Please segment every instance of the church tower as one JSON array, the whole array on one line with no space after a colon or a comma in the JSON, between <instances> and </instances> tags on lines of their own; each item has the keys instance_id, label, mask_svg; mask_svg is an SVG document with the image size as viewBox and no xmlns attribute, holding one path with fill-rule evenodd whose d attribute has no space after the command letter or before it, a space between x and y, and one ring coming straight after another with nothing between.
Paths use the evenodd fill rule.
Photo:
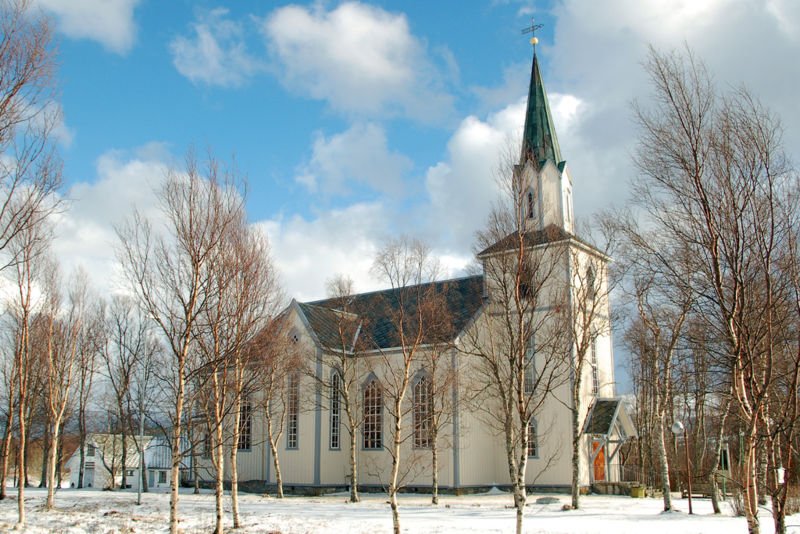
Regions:
<instances>
[{"instance_id":1,"label":"church tower","mask_svg":"<svg viewBox=\"0 0 800 534\"><path fill-rule=\"evenodd\" d=\"M516 182L519 187L522 200L520 217L524 222L525 231L536 231L555 226L571 234L574 233L574 217L572 203L572 181L567 170L566 162L562 158L549 104L541 74L535 46L535 37L532 41L534 48L529 89L519 164L515 166Z\"/></svg>"}]
</instances>

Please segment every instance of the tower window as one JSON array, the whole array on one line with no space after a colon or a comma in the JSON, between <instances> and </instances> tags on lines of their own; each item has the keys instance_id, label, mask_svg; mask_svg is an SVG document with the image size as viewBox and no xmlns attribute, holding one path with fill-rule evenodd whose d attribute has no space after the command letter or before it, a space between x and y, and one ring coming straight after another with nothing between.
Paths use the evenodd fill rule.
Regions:
<instances>
[{"instance_id":1,"label":"tower window","mask_svg":"<svg viewBox=\"0 0 800 534\"><path fill-rule=\"evenodd\" d=\"M586 290L587 296L590 302L594 301L596 297L596 277L594 269L590 265L586 272L586 280L587 288Z\"/></svg>"},{"instance_id":2,"label":"tower window","mask_svg":"<svg viewBox=\"0 0 800 534\"><path fill-rule=\"evenodd\" d=\"M534 216L534 196L532 191L528 191L527 196L527 217L531 220Z\"/></svg>"}]
</instances>

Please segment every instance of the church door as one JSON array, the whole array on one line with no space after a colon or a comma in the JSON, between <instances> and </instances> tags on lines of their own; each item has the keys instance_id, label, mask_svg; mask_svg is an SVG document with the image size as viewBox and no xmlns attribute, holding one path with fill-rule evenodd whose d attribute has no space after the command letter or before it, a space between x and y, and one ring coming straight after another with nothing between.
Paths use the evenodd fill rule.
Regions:
<instances>
[{"instance_id":1,"label":"church door","mask_svg":"<svg viewBox=\"0 0 800 534\"><path fill-rule=\"evenodd\" d=\"M604 446L598 441L594 441L592 445L594 457L593 470L593 477L595 481L605 481L605 455Z\"/></svg>"}]
</instances>

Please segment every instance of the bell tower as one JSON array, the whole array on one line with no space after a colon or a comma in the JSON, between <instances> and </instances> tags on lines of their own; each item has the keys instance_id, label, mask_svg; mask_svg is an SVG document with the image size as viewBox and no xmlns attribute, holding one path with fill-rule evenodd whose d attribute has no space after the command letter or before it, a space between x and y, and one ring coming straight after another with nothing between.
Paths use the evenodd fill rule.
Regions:
<instances>
[{"instance_id":1,"label":"bell tower","mask_svg":"<svg viewBox=\"0 0 800 534\"><path fill-rule=\"evenodd\" d=\"M516 182L520 188L521 202L521 216L526 231L539 231L554 225L570 233L574 233L574 218L572 206L572 181L567 169L566 162L562 157L547 96L541 74L536 48L538 40L535 36L530 41L533 46L533 55L529 89L519 164L515 166ZM533 25L525 32L533 32L542 25Z\"/></svg>"}]
</instances>

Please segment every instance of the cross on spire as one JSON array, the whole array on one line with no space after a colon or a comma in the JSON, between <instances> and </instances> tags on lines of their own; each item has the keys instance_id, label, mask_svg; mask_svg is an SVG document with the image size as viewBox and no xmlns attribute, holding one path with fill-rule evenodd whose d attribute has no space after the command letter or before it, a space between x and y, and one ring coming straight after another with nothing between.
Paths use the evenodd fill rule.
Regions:
<instances>
[{"instance_id":1,"label":"cross on spire","mask_svg":"<svg viewBox=\"0 0 800 534\"><path fill-rule=\"evenodd\" d=\"M532 34L530 42L533 46L535 52L535 47L538 43L538 39L535 35L536 30L540 29L545 25L541 24L536 24L534 18L531 18L531 25L528 27L522 29L521 32L523 35L528 33Z\"/></svg>"}]
</instances>

